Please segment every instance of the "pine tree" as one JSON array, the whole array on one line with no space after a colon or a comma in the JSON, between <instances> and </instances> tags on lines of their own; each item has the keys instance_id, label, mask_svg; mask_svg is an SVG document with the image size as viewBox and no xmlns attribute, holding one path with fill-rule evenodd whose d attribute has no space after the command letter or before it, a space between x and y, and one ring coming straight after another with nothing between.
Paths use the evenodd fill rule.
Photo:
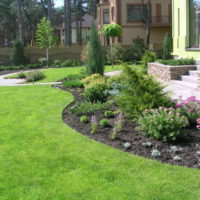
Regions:
<instances>
[{"instance_id":1,"label":"pine tree","mask_svg":"<svg viewBox=\"0 0 200 200\"><path fill-rule=\"evenodd\" d=\"M18 40L17 39L14 43L13 48L11 52L10 60L13 65L22 65L26 64L27 59L26 58L24 51L24 47L22 43Z\"/></svg>"},{"instance_id":2,"label":"pine tree","mask_svg":"<svg viewBox=\"0 0 200 200\"><path fill-rule=\"evenodd\" d=\"M163 60L164 59L170 59L171 58L172 46L172 40L169 34L166 34L164 40L163 57L162 55Z\"/></svg>"},{"instance_id":3,"label":"pine tree","mask_svg":"<svg viewBox=\"0 0 200 200\"><path fill-rule=\"evenodd\" d=\"M88 52L88 58L86 62L86 70L88 75L94 74L97 73L103 75L104 73L104 58L102 49L100 44L99 37L96 24L93 22L90 33L89 49Z\"/></svg>"}]
</instances>

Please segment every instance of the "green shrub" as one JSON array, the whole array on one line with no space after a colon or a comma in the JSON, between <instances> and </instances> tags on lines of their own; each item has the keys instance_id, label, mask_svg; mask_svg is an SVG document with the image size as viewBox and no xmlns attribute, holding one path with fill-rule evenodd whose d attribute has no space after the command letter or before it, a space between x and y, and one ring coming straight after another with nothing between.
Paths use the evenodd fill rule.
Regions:
<instances>
[{"instance_id":1,"label":"green shrub","mask_svg":"<svg viewBox=\"0 0 200 200\"><path fill-rule=\"evenodd\" d=\"M27 73L26 78L26 82L33 82L41 80L45 78L45 76L43 72L41 71L33 71L35 72L31 72Z\"/></svg>"},{"instance_id":2,"label":"green shrub","mask_svg":"<svg viewBox=\"0 0 200 200\"><path fill-rule=\"evenodd\" d=\"M142 61L141 61L143 65L147 66L149 64L147 63L154 62L155 62L157 58L157 54L155 52L147 50L147 52L146 50L142 58Z\"/></svg>"},{"instance_id":3,"label":"green shrub","mask_svg":"<svg viewBox=\"0 0 200 200\"><path fill-rule=\"evenodd\" d=\"M132 118L136 117L142 113L145 109L157 108L161 106L169 107L173 105L173 103L171 99L163 92L163 86L151 76L147 74L146 74L141 70L132 69L126 65L124 65L123 72L121 76L122 80L120 84L121 91L119 96L115 97L116 102L120 107L126 114L127 116Z\"/></svg>"},{"instance_id":4,"label":"green shrub","mask_svg":"<svg viewBox=\"0 0 200 200\"><path fill-rule=\"evenodd\" d=\"M13 45L13 47L11 53L10 60L13 65L23 65L27 63L27 59L25 55L24 48L23 44L18 40L16 40Z\"/></svg>"},{"instance_id":5,"label":"green shrub","mask_svg":"<svg viewBox=\"0 0 200 200\"><path fill-rule=\"evenodd\" d=\"M70 110L71 113L79 115L80 114L92 114L97 111L102 110L108 109L109 107L109 105L105 103L103 104L99 102L93 104L89 102L81 102L83 103L79 103L72 107Z\"/></svg>"},{"instance_id":6,"label":"green shrub","mask_svg":"<svg viewBox=\"0 0 200 200\"><path fill-rule=\"evenodd\" d=\"M122 62L123 60L124 62L125 50L122 46L121 44L117 43L115 44L113 44L109 49L107 52L107 62L111 64L118 64Z\"/></svg>"},{"instance_id":7,"label":"green shrub","mask_svg":"<svg viewBox=\"0 0 200 200\"><path fill-rule=\"evenodd\" d=\"M109 125L109 121L106 119L102 119L102 121L101 119L99 123L102 128L108 127Z\"/></svg>"},{"instance_id":8,"label":"green shrub","mask_svg":"<svg viewBox=\"0 0 200 200\"><path fill-rule=\"evenodd\" d=\"M126 60L130 61L135 60L140 61L142 57L144 54L146 47L145 49L145 45L142 39L138 37L137 38L134 42L134 43L130 49L128 50L127 51L127 57L130 57Z\"/></svg>"},{"instance_id":9,"label":"green shrub","mask_svg":"<svg viewBox=\"0 0 200 200\"><path fill-rule=\"evenodd\" d=\"M62 61L58 60L54 60L52 64L52 66L57 68L61 67L62 63Z\"/></svg>"},{"instance_id":10,"label":"green shrub","mask_svg":"<svg viewBox=\"0 0 200 200\"><path fill-rule=\"evenodd\" d=\"M181 115L179 110L176 110L172 108L162 108L162 107L158 109L153 109L144 111L143 115L139 118L138 122L139 124L139 128L144 131L149 136L155 139L165 141L174 141L178 138L184 134L182 133L184 133L182 129L188 126L188 122L187 117Z\"/></svg>"},{"instance_id":11,"label":"green shrub","mask_svg":"<svg viewBox=\"0 0 200 200\"><path fill-rule=\"evenodd\" d=\"M100 80L104 79L105 80L102 75L98 74L94 74L90 76L88 76L81 81L83 82L85 87L86 87L92 82L97 81L95 80Z\"/></svg>"},{"instance_id":12,"label":"green shrub","mask_svg":"<svg viewBox=\"0 0 200 200\"><path fill-rule=\"evenodd\" d=\"M80 118L80 122L85 124L89 122L88 117L86 116L81 116Z\"/></svg>"},{"instance_id":13,"label":"green shrub","mask_svg":"<svg viewBox=\"0 0 200 200\"><path fill-rule=\"evenodd\" d=\"M88 75L92 75L93 74L98 73L102 75L104 74L104 60L103 53L99 39L98 31L96 25L94 21L91 28L90 36L89 47L88 53L88 57L86 63L86 70Z\"/></svg>"},{"instance_id":14,"label":"green shrub","mask_svg":"<svg viewBox=\"0 0 200 200\"><path fill-rule=\"evenodd\" d=\"M171 60L173 59L169 60L157 60L157 62L167 65L177 66L182 65L194 65L195 63L194 59L193 58L189 58L187 59L183 59Z\"/></svg>"},{"instance_id":15,"label":"green shrub","mask_svg":"<svg viewBox=\"0 0 200 200\"><path fill-rule=\"evenodd\" d=\"M86 89L85 92L84 96L87 101L94 103L98 102L102 102L102 103L106 102L108 97L108 93L106 92L107 88L107 85L103 83L99 83L97 84L96 84Z\"/></svg>"},{"instance_id":16,"label":"green shrub","mask_svg":"<svg viewBox=\"0 0 200 200\"><path fill-rule=\"evenodd\" d=\"M170 35L168 34L166 34L164 39L163 54L162 58L165 59L169 59L173 56L171 56L172 50L172 39Z\"/></svg>"},{"instance_id":17,"label":"green shrub","mask_svg":"<svg viewBox=\"0 0 200 200\"><path fill-rule=\"evenodd\" d=\"M47 66L47 62L48 62L47 58L43 57L41 58L39 58L39 62L43 67L46 66Z\"/></svg>"},{"instance_id":18,"label":"green shrub","mask_svg":"<svg viewBox=\"0 0 200 200\"><path fill-rule=\"evenodd\" d=\"M25 79L26 78L26 74L22 72L18 74L17 73L17 78L21 79Z\"/></svg>"},{"instance_id":19,"label":"green shrub","mask_svg":"<svg viewBox=\"0 0 200 200\"><path fill-rule=\"evenodd\" d=\"M114 117L114 112L112 111L106 111L105 110L104 115L106 118L110 118Z\"/></svg>"},{"instance_id":20,"label":"green shrub","mask_svg":"<svg viewBox=\"0 0 200 200\"><path fill-rule=\"evenodd\" d=\"M83 87L83 83L79 80L67 80L63 82L64 87L69 88L79 88Z\"/></svg>"}]
</instances>

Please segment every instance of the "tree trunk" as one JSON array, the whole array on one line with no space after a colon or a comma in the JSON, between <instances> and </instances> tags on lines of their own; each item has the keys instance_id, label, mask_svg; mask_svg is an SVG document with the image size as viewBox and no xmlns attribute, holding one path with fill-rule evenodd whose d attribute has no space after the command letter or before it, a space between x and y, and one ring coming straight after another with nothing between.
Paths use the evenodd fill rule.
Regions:
<instances>
[{"instance_id":1,"label":"tree trunk","mask_svg":"<svg viewBox=\"0 0 200 200\"><path fill-rule=\"evenodd\" d=\"M52 0L48 0L48 19L51 23L52 25Z\"/></svg>"},{"instance_id":2,"label":"tree trunk","mask_svg":"<svg viewBox=\"0 0 200 200\"><path fill-rule=\"evenodd\" d=\"M47 69L49 66L49 50L50 49L46 48L46 53L47 65Z\"/></svg>"},{"instance_id":3,"label":"tree trunk","mask_svg":"<svg viewBox=\"0 0 200 200\"><path fill-rule=\"evenodd\" d=\"M70 0L64 0L64 16L65 20L64 18L65 28L65 45L67 46L71 46L72 44L72 37L71 22L71 4Z\"/></svg>"},{"instance_id":4,"label":"tree trunk","mask_svg":"<svg viewBox=\"0 0 200 200\"><path fill-rule=\"evenodd\" d=\"M82 0L79 0L78 11L79 26L79 31L78 42L81 47L82 44L82 8L83 10L82 5L83 4Z\"/></svg>"},{"instance_id":5,"label":"tree trunk","mask_svg":"<svg viewBox=\"0 0 200 200\"><path fill-rule=\"evenodd\" d=\"M21 0L17 0L17 8L18 20L19 34L19 39L22 44L24 44L24 40L23 25L22 19L21 4Z\"/></svg>"}]
</instances>

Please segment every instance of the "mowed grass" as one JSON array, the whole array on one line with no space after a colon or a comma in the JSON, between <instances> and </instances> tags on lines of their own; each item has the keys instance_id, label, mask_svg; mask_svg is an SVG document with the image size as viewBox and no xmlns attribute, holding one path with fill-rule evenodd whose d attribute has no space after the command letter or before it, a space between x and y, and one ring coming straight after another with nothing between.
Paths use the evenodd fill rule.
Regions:
<instances>
[{"instance_id":1,"label":"mowed grass","mask_svg":"<svg viewBox=\"0 0 200 200\"><path fill-rule=\"evenodd\" d=\"M109 200L198 200L200 197L200 171L186 168L167 165L154 161L135 156L96 142L76 132L64 124L62 120L62 109L73 100L72 94L46 86L22 86L20 87L0 87L0 153L0 199L5 200Z\"/></svg>"},{"instance_id":2,"label":"mowed grass","mask_svg":"<svg viewBox=\"0 0 200 200\"><path fill-rule=\"evenodd\" d=\"M84 67L70 67L66 68L61 68L49 69L43 70L46 77L46 78L40 81L36 81L39 83L46 82L53 82L58 81L62 79L67 77L68 75L73 74L77 74L84 70L86 68ZM105 68L105 72L116 71L123 69L121 65L116 65L114 66L106 66ZM15 78L18 76L16 75L12 75L5 78ZM136 66L139 67L143 67L141 66Z\"/></svg>"}]
</instances>

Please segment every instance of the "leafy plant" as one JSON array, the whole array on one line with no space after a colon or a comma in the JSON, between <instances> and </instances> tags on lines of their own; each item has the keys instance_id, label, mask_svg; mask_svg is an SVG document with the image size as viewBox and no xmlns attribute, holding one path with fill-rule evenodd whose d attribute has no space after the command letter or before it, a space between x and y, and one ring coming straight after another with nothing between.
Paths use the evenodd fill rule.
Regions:
<instances>
[{"instance_id":1,"label":"leafy plant","mask_svg":"<svg viewBox=\"0 0 200 200\"><path fill-rule=\"evenodd\" d=\"M10 60L13 65L23 65L27 63L27 59L25 55L24 48L23 44L18 40L16 40L13 45L13 47L11 53Z\"/></svg>"},{"instance_id":2,"label":"leafy plant","mask_svg":"<svg viewBox=\"0 0 200 200\"><path fill-rule=\"evenodd\" d=\"M109 37L118 37L120 36L122 31L122 27L120 25L116 24L112 23L114 24L108 24L104 25L102 30L104 34L105 35Z\"/></svg>"},{"instance_id":3,"label":"leafy plant","mask_svg":"<svg viewBox=\"0 0 200 200\"><path fill-rule=\"evenodd\" d=\"M184 100L180 97L179 99L175 99L174 101L176 104L176 108L180 110L181 114L187 117L191 125L196 125L196 121L199 117L200 119L200 100L196 99L196 97L192 96Z\"/></svg>"},{"instance_id":4,"label":"leafy plant","mask_svg":"<svg viewBox=\"0 0 200 200\"><path fill-rule=\"evenodd\" d=\"M172 101L163 90L163 86L151 76L147 74L140 70L132 69L126 65L124 65L123 72L121 75L120 89L121 87L120 95L116 96L115 99L116 102L125 113L127 116L132 118L137 117L146 109L155 108L162 106L166 107L170 107L174 105Z\"/></svg>"},{"instance_id":5,"label":"leafy plant","mask_svg":"<svg viewBox=\"0 0 200 200\"><path fill-rule=\"evenodd\" d=\"M41 80L45 78L45 76L43 72L41 71L35 71L27 73L26 78L26 82L33 82Z\"/></svg>"},{"instance_id":6,"label":"leafy plant","mask_svg":"<svg viewBox=\"0 0 200 200\"><path fill-rule=\"evenodd\" d=\"M107 85L104 83L98 83L96 84L95 84L86 89L85 92L84 96L87 101L94 103L98 102L102 102L102 103L106 102L108 97L108 93L106 92L107 88Z\"/></svg>"},{"instance_id":7,"label":"leafy plant","mask_svg":"<svg viewBox=\"0 0 200 200\"><path fill-rule=\"evenodd\" d=\"M182 59L172 60L174 59L168 60L158 60L156 61L162 64L175 66L184 65L194 65L195 63L194 59L192 58L188 58L186 59Z\"/></svg>"},{"instance_id":8,"label":"leafy plant","mask_svg":"<svg viewBox=\"0 0 200 200\"><path fill-rule=\"evenodd\" d=\"M17 78L21 79L25 79L26 78L26 74L22 72L18 74L17 73Z\"/></svg>"},{"instance_id":9,"label":"leafy plant","mask_svg":"<svg viewBox=\"0 0 200 200\"><path fill-rule=\"evenodd\" d=\"M78 79L76 80L67 80L63 82L64 87L69 88L79 88L83 87L83 83Z\"/></svg>"},{"instance_id":10,"label":"leafy plant","mask_svg":"<svg viewBox=\"0 0 200 200\"><path fill-rule=\"evenodd\" d=\"M105 110L104 115L106 118L110 118L114 117L114 112L112 111L106 111Z\"/></svg>"},{"instance_id":11,"label":"leafy plant","mask_svg":"<svg viewBox=\"0 0 200 200\"><path fill-rule=\"evenodd\" d=\"M43 57L41 58L39 58L39 62L42 66L46 66L48 61L47 62L47 58Z\"/></svg>"},{"instance_id":12,"label":"leafy plant","mask_svg":"<svg viewBox=\"0 0 200 200\"><path fill-rule=\"evenodd\" d=\"M87 114L87 113L91 114L96 112L97 111L101 110L105 110L109 108L109 105L104 103L105 104L103 104L99 102L93 104L89 102L81 102L83 103L79 103L73 106L70 110L71 113L79 115L80 114Z\"/></svg>"},{"instance_id":13,"label":"leafy plant","mask_svg":"<svg viewBox=\"0 0 200 200\"><path fill-rule=\"evenodd\" d=\"M85 124L89 122L88 117L86 116L81 116L80 118L80 122Z\"/></svg>"},{"instance_id":14,"label":"leafy plant","mask_svg":"<svg viewBox=\"0 0 200 200\"><path fill-rule=\"evenodd\" d=\"M106 119L102 119L102 121L101 119L99 123L102 128L108 127L109 125L109 121Z\"/></svg>"},{"instance_id":15,"label":"leafy plant","mask_svg":"<svg viewBox=\"0 0 200 200\"><path fill-rule=\"evenodd\" d=\"M156 52L150 51L148 50L147 49L142 57L141 63L145 65L146 66L149 64L147 63L154 62L155 62L157 58L157 56Z\"/></svg>"},{"instance_id":16,"label":"leafy plant","mask_svg":"<svg viewBox=\"0 0 200 200\"><path fill-rule=\"evenodd\" d=\"M55 47L57 38L56 37L54 33L54 30L51 25L50 21L45 18L47 17L43 17L40 22L37 26L36 37L36 44L41 48L45 48L46 50L47 68L49 65L49 49Z\"/></svg>"},{"instance_id":17,"label":"leafy plant","mask_svg":"<svg viewBox=\"0 0 200 200\"><path fill-rule=\"evenodd\" d=\"M98 74L94 74L90 76L88 76L81 81L83 82L85 87L86 87L90 84L91 84L92 81L93 83L96 82L105 82L105 80L102 75Z\"/></svg>"},{"instance_id":18,"label":"leafy plant","mask_svg":"<svg viewBox=\"0 0 200 200\"><path fill-rule=\"evenodd\" d=\"M164 40L163 57L162 55L162 57L165 61L165 59L169 59L173 56L171 54L172 52L172 39L170 35L168 34L166 34Z\"/></svg>"},{"instance_id":19,"label":"leafy plant","mask_svg":"<svg viewBox=\"0 0 200 200\"><path fill-rule=\"evenodd\" d=\"M88 57L86 61L86 70L88 75L92 75L93 74L98 73L102 75L104 74L104 61L103 52L100 43L97 28L95 23L93 23L91 29L90 35L89 48L88 53Z\"/></svg>"},{"instance_id":20,"label":"leafy plant","mask_svg":"<svg viewBox=\"0 0 200 200\"><path fill-rule=\"evenodd\" d=\"M174 141L178 138L183 135L183 133L182 129L188 126L189 122L188 123L187 117L181 115L180 111L173 108L165 108L161 107L158 109L153 109L147 110L143 112L142 116L140 116L138 121L139 127L142 130L149 136L155 139L165 141Z\"/></svg>"},{"instance_id":21,"label":"leafy plant","mask_svg":"<svg viewBox=\"0 0 200 200\"><path fill-rule=\"evenodd\" d=\"M114 44L108 49L107 54L107 61L113 65L113 64L117 64L121 63L124 59L125 54L125 50L122 46L121 44L117 43L115 44Z\"/></svg>"}]
</instances>

